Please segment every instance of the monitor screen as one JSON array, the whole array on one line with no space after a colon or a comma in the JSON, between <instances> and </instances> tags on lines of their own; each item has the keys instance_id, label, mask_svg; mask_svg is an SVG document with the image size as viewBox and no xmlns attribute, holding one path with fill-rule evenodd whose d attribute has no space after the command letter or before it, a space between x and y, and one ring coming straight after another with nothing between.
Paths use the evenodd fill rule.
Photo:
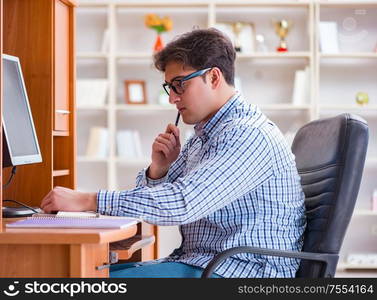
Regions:
<instances>
[{"instance_id":1,"label":"monitor screen","mask_svg":"<svg viewBox=\"0 0 377 300\"><path fill-rule=\"evenodd\" d=\"M3 55L3 113L4 145L8 153L3 152L4 158L4 166L17 165L41 162L42 161L38 142L35 130L26 90L22 74L20 62L18 58L10 55Z\"/></svg>"}]
</instances>

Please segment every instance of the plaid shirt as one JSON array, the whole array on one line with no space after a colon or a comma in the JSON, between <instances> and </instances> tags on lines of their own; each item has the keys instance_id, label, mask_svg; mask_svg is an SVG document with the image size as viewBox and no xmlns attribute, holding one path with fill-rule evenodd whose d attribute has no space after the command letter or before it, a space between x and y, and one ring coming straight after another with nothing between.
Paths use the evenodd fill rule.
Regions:
<instances>
[{"instance_id":1,"label":"plaid shirt","mask_svg":"<svg viewBox=\"0 0 377 300\"><path fill-rule=\"evenodd\" d=\"M235 246L250 246L286 250L301 250L303 233L306 225L304 199L299 176L295 165L294 156L280 131L256 106L248 104L242 100L240 95L236 94L206 123L200 123L195 126L195 135L188 140L177 159L171 166L166 176L157 180L152 180L146 176L146 169L142 170L137 177L137 187L131 190L117 191L98 191L98 212L111 215L138 217L149 223L157 225L179 225L183 243L171 255L161 260L180 262L204 268L217 253ZM228 259L217 268L216 273L224 277L294 277L299 264L299 260L250 254L239 254Z\"/></svg>"}]
</instances>

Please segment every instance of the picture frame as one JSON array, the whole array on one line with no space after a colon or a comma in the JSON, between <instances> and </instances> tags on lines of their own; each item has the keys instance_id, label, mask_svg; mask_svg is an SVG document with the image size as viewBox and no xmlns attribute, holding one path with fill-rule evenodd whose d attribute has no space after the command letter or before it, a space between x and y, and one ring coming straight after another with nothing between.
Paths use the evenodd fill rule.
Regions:
<instances>
[{"instance_id":1,"label":"picture frame","mask_svg":"<svg viewBox=\"0 0 377 300\"><path fill-rule=\"evenodd\" d=\"M141 80L126 80L124 81L125 87L125 100L127 104L146 104L147 102L146 92L145 81Z\"/></svg>"}]
</instances>

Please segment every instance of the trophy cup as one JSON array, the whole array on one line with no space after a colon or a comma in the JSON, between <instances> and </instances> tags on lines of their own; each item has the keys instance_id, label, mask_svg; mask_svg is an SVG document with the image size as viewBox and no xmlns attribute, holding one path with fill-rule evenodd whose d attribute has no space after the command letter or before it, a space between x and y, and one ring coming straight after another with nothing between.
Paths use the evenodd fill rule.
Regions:
<instances>
[{"instance_id":1,"label":"trophy cup","mask_svg":"<svg viewBox=\"0 0 377 300\"><path fill-rule=\"evenodd\" d=\"M284 52L288 51L287 43L285 39L289 32L292 26L292 22L284 19L281 20L273 22L273 26L274 24L276 34L279 36L280 40L279 47L278 45L277 51L280 52Z\"/></svg>"},{"instance_id":2,"label":"trophy cup","mask_svg":"<svg viewBox=\"0 0 377 300\"><path fill-rule=\"evenodd\" d=\"M242 47L240 38L240 34L242 31L244 24L241 22L236 22L231 24L232 25L232 29L235 36L234 45L235 50L236 52L240 52L242 51Z\"/></svg>"}]
</instances>

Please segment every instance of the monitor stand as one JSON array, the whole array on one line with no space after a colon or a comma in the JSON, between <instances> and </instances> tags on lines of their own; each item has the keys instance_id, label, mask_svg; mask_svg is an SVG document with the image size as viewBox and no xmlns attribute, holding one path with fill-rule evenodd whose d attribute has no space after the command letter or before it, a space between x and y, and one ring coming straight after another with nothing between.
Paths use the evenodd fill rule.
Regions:
<instances>
[{"instance_id":1,"label":"monitor stand","mask_svg":"<svg viewBox=\"0 0 377 300\"><path fill-rule=\"evenodd\" d=\"M5 218L18 218L31 216L36 213L35 212L25 207L10 207L4 206L6 207L2 207L2 217ZM42 213L42 211L40 208L36 207L31 207L40 213Z\"/></svg>"}]
</instances>

